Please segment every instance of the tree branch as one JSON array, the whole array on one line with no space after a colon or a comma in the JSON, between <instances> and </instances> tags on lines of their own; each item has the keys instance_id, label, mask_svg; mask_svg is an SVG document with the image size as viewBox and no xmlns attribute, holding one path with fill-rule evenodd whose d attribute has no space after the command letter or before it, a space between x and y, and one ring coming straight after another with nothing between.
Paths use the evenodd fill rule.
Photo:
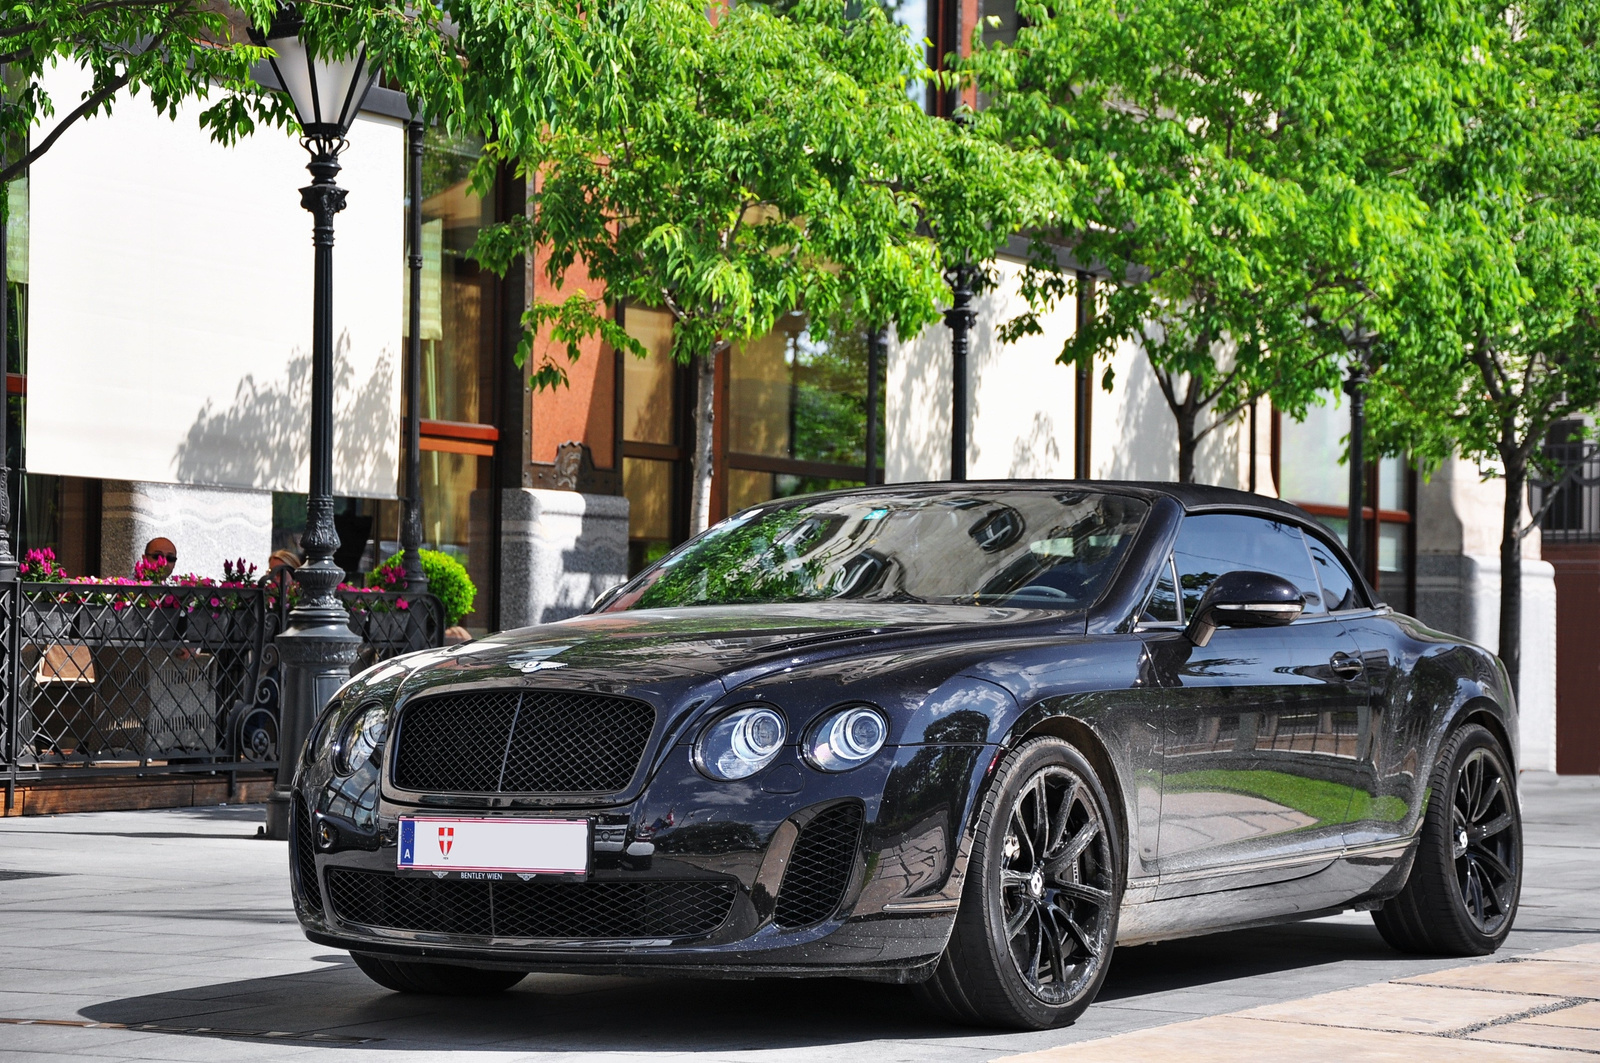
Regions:
<instances>
[{"instance_id":1,"label":"tree branch","mask_svg":"<svg viewBox=\"0 0 1600 1063\"><path fill-rule=\"evenodd\" d=\"M128 84L132 77L131 73L125 73L111 81L89 97L57 124L51 133L19 160L0 170L0 183L9 182L26 170L29 165L47 152L66 130L71 125L96 109Z\"/></svg>"},{"instance_id":2,"label":"tree branch","mask_svg":"<svg viewBox=\"0 0 1600 1063\"><path fill-rule=\"evenodd\" d=\"M47 152L70 126L87 115L92 113L128 84L134 78L130 63L129 68L94 92L57 124L47 136L20 159L0 170L0 183L9 182L26 170L29 165ZM163 46L167 35L172 29L170 18L158 33L153 35L137 56L148 55Z\"/></svg>"},{"instance_id":3,"label":"tree branch","mask_svg":"<svg viewBox=\"0 0 1600 1063\"><path fill-rule=\"evenodd\" d=\"M1176 415L1183 407L1176 397L1173 382L1170 374L1167 370L1153 366L1157 381L1170 408Z\"/></svg>"},{"instance_id":4,"label":"tree branch","mask_svg":"<svg viewBox=\"0 0 1600 1063\"><path fill-rule=\"evenodd\" d=\"M1480 374L1493 402L1498 405L1504 401L1505 395L1504 382L1499 364L1485 349L1484 343L1481 337L1472 344L1468 357L1480 370Z\"/></svg>"}]
</instances>

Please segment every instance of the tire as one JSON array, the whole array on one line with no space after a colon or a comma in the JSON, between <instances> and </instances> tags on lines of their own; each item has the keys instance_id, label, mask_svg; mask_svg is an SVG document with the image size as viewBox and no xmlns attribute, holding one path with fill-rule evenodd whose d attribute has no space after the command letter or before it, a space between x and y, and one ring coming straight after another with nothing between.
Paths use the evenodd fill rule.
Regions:
<instances>
[{"instance_id":1,"label":"tire","mask_svg":"<svg viewBox=\"0 0 1600 1063\"><path fill-rule=\"evenodd\" d=\"M1403 890L1372 916L1385 941L1399 951L1429 955L1474 956L1495 952L1507 937L1516 916L1522 873L1522 828L1514 775L1503 747L1490 730L1470 723L1448 736L1431 776L1428 802L1413 867Z\"/></svg>"},{"instance_id":2,"label":"tire","mask_svg":"<svg viewBox=\"0 0 1600 1063\"><path fill-rule=\"evenodd\" d=\"M429 963L395 959L360 953L351 953L356 965L372 980L381 986L397 992L426 995L469 997L494 995L508 990L526 977L524 972Z\"/></svg>"},{"instance_id":3,"label":"tire","mask_svg":"<svg viewBox=\"0 0 1600 1063\"><path fill-rule=\"evenodd\" d=\"M923 1000L954 1022L1033 1031L1072 1023L1096 997L1109 968L1123 888L1122 840L1106 789L1088 760L1070 744L1051 737L1026 742L1004 758L984 799L954 930L931 978L918 988Z\"/></svg>"}]
</instances>

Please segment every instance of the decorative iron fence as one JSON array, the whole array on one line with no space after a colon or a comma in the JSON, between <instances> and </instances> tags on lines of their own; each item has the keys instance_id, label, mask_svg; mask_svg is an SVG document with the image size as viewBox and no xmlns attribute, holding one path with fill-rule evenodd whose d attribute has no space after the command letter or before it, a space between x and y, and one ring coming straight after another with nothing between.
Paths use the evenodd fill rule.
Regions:
<instances>
[{"instance_id":1,"label":"decorative iron fence","mask_svg":"<svg viewBox=\"0 0 1600 1063\"><path fill-rule=\"evenodd\" d=\"M1544 540L1555 542L1585 542L1600 541L1600 447L1580 435L1581 423L1561 422L1553 427L1543 455L1550 476L1532 482L1531 504Z\"/></svg>"},{"instance_id":2,"label":"decorative iron fence","mask_svg":"<svg viewBox=\"0 0 1600 1063\"><path fill-rule=\"evenodd\" d=\"M294 587L285 579L264 584L230 587L18 582L0 585L0 746L10 809L18 782L69 770L74 776L275 770L278 764L279 666L274 637L285 628ZM391 656L442 645L446 619L440 601L428 594L340 590L362 645L353 673Z\"/></svg>"}]
</instances>

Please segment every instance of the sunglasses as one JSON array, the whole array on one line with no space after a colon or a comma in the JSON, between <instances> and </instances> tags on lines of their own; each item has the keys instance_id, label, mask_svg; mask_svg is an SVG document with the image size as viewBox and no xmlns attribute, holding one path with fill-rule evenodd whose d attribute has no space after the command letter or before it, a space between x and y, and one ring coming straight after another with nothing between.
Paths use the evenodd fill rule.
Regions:
<instances>
[{"instance_id":1,"label":"sunglasses","mask_svg":"<svg viewBox=\"0 0 1600 1063\"><path fill-rule=\"evenodd\" d=\"M156 561L164 561L168 563L175 563L177 559L177 553L166 553L158 551L148 551L143 555L147 560Z\"/></svg>"}]
</instances>

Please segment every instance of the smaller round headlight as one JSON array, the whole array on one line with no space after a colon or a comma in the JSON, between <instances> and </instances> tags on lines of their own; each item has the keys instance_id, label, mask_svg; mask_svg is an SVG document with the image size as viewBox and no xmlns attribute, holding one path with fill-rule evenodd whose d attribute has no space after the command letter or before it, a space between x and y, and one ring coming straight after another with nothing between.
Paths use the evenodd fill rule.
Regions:
<instances>
[{"instance_id":1,"label":"smaller round headlight","mask_svg":"<svg viewBox=\"0 0 1600 1063\"><path fill-rule=\"evenodd\" d=\"M346 775L352 774L366 764L385 739L388 725L388 710L382 703L373 702L361 706L345 722L340 730L335 749L334 765L339 774Z\"/></svg>"},{"instance_id":2,"label":"smaller round headlight","mask_svg":"<svg viewBox=\"0 0 1600 1063\"><path fill-rule=\"evenodd\" d=\"M746 706L724 715L705 730L695 744L695 760L700 769L715 780L732 781L746 778L767 766L781 750L786 734L784 718L773 709L763 706Z\"/></svg>"},{"instance_id":3,"label":"smaller round headlight","mask_svg":"<svg viewBox=\"0 0 1600 1063\"><path fill-rule=\"evenodd\" d=\"M881 713L871 707L857 705L838 711L824 718L812 729L810 738L805 745L807 759L816 767L826 771L838 772L852 769L866 762L882 748L888 736L888 725Z\"/></svg>"}]
</instances>

